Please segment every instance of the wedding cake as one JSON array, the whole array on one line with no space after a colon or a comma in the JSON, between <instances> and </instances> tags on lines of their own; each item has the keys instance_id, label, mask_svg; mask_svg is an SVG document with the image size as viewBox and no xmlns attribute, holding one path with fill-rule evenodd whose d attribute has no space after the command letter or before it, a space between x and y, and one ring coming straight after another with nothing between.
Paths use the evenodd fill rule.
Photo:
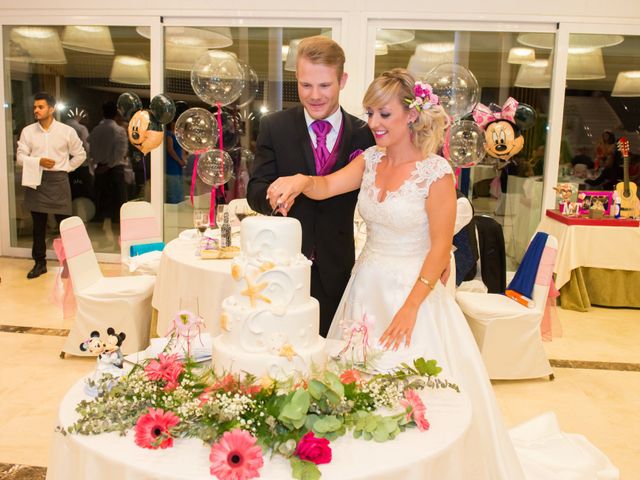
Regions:
<instances>
[{"instance_id":1,"label":"wedding cake","mask_svg":"<svg viewBox=\"0 0 640 480\"><path fill-rule=\"evenodd\" d=\"M324 351L325 341L319 334L319 302L310 296L310 271L311 263L301 252L301 226L297 219L281 217L256 216L243 219L241 223L241 253L232 262L231 274L234 284L234 293L223 300L220 321L221 334L214 338L212 361L217 374L227 372L236 373L245 372L260 377L267 376L278 379L310 373L313 366L323 368L327 357Z\"/></svg>"}]
</instances>

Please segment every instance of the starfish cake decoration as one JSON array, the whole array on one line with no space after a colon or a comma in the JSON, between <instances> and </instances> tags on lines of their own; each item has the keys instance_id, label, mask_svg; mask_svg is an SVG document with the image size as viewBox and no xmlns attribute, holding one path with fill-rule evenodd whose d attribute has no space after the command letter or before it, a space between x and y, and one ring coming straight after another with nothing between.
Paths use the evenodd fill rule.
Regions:
<instances>
[{"instance_id":1,"label":"starfish cake decoration","mask_svg":"<svg viewBox=\"0 0 640 480\"><path fill-rule=\"evenodd\" d=\"M264 262L260 265L260 270L263 272L265 272L274 268L275 266L276 265L272 262L268 261Z\"/></svg>"},{"instance_id":2,"label":"starfish cake decoration","mask_svg":"<svg viewBox=\"0 0 640 480\"><path fill-rule=\"evenodd\" d=\"M231 269L231 275L234 280L240 280L242 277L242 269L239 265L235 264L234 264Z\"/></svg>"},{"instance_id":3,"label":"starfish cake decoration","mask_svg":"<svg viewBox=\"0 0 640 480\"><path fill-rule=\"evenodd\" d=\"M224 312L222 313L221 313L219 321L221 329L225 331L230 331L229 319L229 315L225 312Z\"/></svg>"},{"instance_id":4,"label":"starfish cake decoration","mask_svg":"<svg viewBox=\"0 0 640 480\"><path fill-rule=\"evenodd\" d=\"M294 356L298 355L297 354L293 348L291 344L287 343L280 348L279 355L280 356L286 357L289 362L291 362Z\"/></svg>"},{"instance_id":5,"label":"starfish cake decoration","mask_svg":"<svg viewBox=\"0 0 640 480\"><path fill-rule=\"evenodd\" d=\"M270 305L271 301L272 300L260 293L268 286L268 282L263 282L258 284L254 284L245 274L245 280L247 284L247 288L239 293L242 295L249 297L251 307L256 307L256 299L262 300Z\"/></svg>"}]
</instances>

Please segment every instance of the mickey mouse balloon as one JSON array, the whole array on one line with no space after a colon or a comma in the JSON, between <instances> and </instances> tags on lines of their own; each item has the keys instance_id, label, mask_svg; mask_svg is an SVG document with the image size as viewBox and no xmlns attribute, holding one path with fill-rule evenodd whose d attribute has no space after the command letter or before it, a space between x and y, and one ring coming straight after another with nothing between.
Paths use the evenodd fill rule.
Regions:
<instances>
[{"instance_id":1,"label":"mickey mouse balloon","mask_svg":"<svg viewBox=\"0 0 640 480\"><path fill-rule=\"evenodd\" d=\"M137 95L132 93L127 92L120 95L118 102L118 108L122 116L129 122L128 127L128 136L130 143L145 155L162 143L163 137L163 126L171 121L175 114L175 106L172 100L168 96L161 94L155 96L151 101L150 108L142 111L142 103Z\"/></svg>"}]
</instances>

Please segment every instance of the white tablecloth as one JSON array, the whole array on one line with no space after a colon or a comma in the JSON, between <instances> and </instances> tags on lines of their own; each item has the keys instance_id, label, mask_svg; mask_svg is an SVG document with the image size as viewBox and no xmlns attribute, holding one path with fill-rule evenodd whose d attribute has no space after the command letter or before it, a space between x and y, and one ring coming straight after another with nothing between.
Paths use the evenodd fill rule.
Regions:
<instances>
[{"instance_id":1,"label":"white tablecloth","mask_svg":"<svg viewBox=\"0 0 640 480\"><path fill-rule=\"evenodd\" d=\"M225 260L203 259L195 255L197 244L196 240L182 240L178 238L168 243L163 251L152 299L152 305L158 312L157 334L161 336L165 335L175 314L182 308L194 310L193 300L197 299L197 305L200 315L204 320L208 331L215 336L219 331L219 318L221 311L222 300L232 294L232 285L230 273L232 260Z\"/></svg>"},{"instance_id":2,"label":"white tablecloth","mask_svg":"<svg viewBox=\"0 0 640 480\"><path fill-rule=\"evenodd\" d=\"M627 227L567 225L545 216L537 230L554 235L558 240L559 246L554 271L556 275L555 286L559 289L570 280L572 270L581 267L585 267L640 271L640 227Z\"/></svg>"},{"instance_id":3,"label":"white tablecloth","mask_svg":"<svg viewBox=\"0 0 640 480\"><path fill-rule=\"evenodd\" d=\"M465 448L475 448L465 441L471 418L471 407L467 396L448 390L427 390L425 400L430 429L424 433L412 428L402 433L392 441L381 443L354 439L349 433L332 443L333 461L329 464L319 466L323 479L334 480L341 479L382 480L392 479L413 480L424 479L453 480L467 480L464 470ZM177 439L172 448L165 450L147 450L135 445L133 432L129 432L125 438L113 433L89 436L54 434L50 460L47 475L48 480L183 480L213 479L209 472L209 448L197 439ZM63 399L59 412L60 425L67 427L76 419L75 406L83 397L83 379L76 383ZM291 478L289 462L279 455L270 460L266 455L260 478L278 480Z\"/></svg>"}]
</instances>

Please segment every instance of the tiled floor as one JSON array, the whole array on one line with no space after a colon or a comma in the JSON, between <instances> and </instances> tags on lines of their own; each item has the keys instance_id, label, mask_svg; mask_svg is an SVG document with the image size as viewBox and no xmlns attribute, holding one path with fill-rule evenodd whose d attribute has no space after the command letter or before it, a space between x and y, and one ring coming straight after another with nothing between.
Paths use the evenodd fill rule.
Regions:
<instances>
[{"instance_id":1,"label":"tiled floor","mask_svg":"<svg viewBox=\"0 0 640 480\"><path fill-rule=\"evenodd\" d=\"M554 410L564 431L581 433L608 455L621 470L623 479L640 478L640 460L637 443L640 426L640 347L640 310L594 308L586 314L558 309L564 336L546 344L548 354L554 361L555 380L503 381L493 384L508 425L512 425L549 410ZM22 466L46 467L58 405L66 391L77 379L91 371L95 365L94 359L76 357L60 360L59 353L71 321L62 319L61 311L48 301L58 270L54 261L49 263L49 273L37 279L28 280L24 277L31 266L30 260L0 258L0 306L2 313L0 320L0 362L2 377L0 384L0 480L43 479L43 468L30 469ZM119 265L102 265L104 274L120 274Z\"/></svg>"}]
</instances>

